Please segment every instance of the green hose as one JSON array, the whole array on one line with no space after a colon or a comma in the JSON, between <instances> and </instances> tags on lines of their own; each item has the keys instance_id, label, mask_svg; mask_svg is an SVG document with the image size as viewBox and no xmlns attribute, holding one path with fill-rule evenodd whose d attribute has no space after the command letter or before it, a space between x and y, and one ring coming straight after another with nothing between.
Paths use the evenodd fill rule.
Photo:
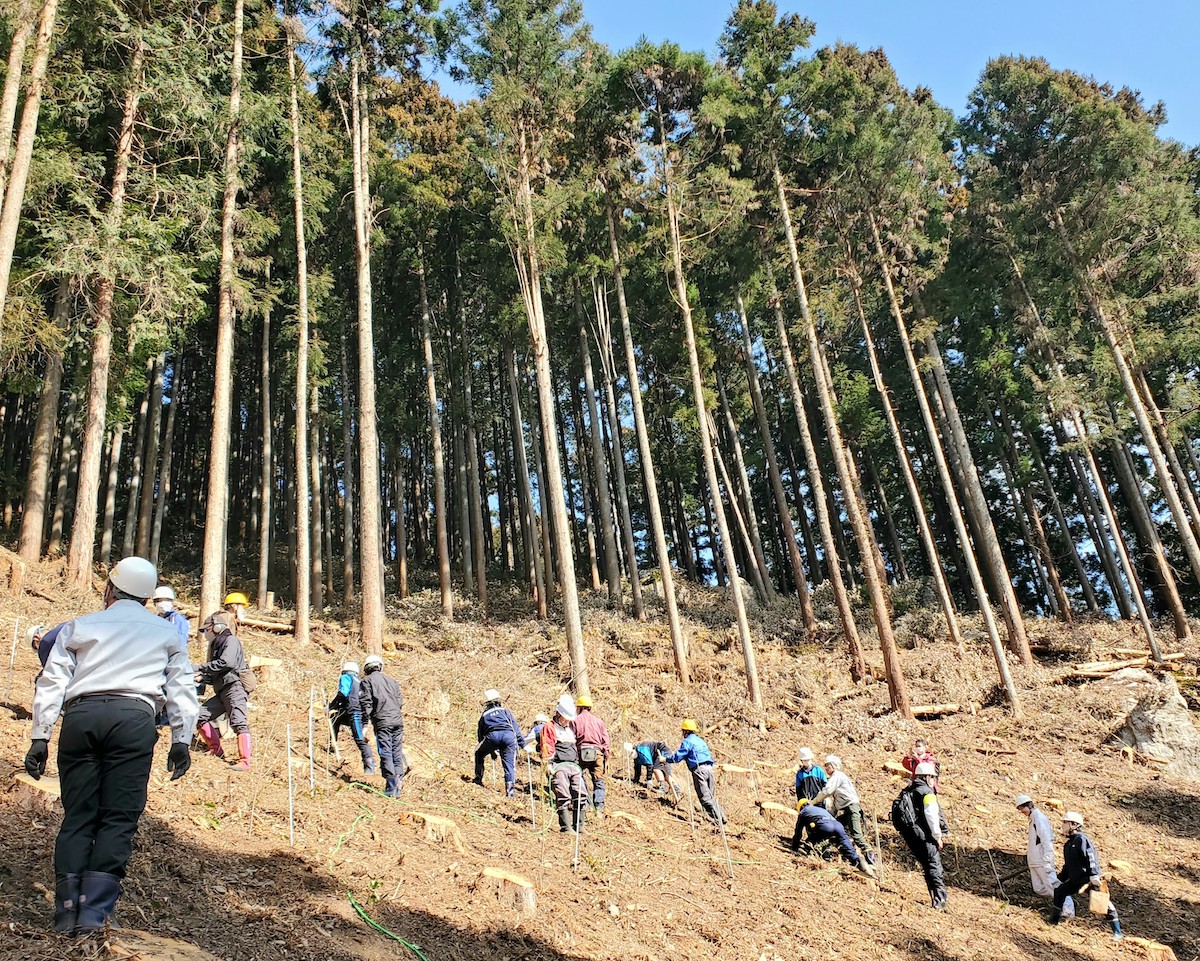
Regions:
<instances>
[{"instance_id":1,"label":"green hose","mask_svg":"<svg viewBox=\"0 0 1200 961\"><path fill-rule=\"evenodd\" d=\"M419 948L372 919L358 903L348 889L347 895L351 904L359 916L373 928L391 939L400 943L422 961L429 961Z\"/></svg>"}]
</instances>

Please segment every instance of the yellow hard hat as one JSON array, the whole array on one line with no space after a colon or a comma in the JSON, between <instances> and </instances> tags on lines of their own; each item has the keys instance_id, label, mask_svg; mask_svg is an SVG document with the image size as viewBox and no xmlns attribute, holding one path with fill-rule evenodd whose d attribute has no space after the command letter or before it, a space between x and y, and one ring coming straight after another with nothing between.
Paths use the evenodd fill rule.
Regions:
<instances>
[{"instance_id":1,"label":"yellow hard hat","mask_svg":"<svg viewBox=\"0 0 1200 961\"><path fill-rule=\"evenodd\" d=\"M576 708L592 708L593 704L592 699L586 695L581 695L576 698Z\"/></svg>"},{"instance_id":2,"label":"yellow hard hat","mask_svg":"<svg viewBox=\"0 0 1200 961\"><path fill-rule=\"evenodd\" d=\"M235 605L249 606L250 603L248 597L243 593L239 591L228 593L224 600L224 606Z\"/></svg>"},{"instance_id":3,"label":"yellow hard hat","mask_svg":"<svg viewBox=\"0 0 1200 961\"><path fill-rule=\"evenodd\" d=\"M689 718L688 719L684 719L681 726L682 730L691 732L698 733L699 729L697 722L693 719Z\"/></svg>"}]
</instances>

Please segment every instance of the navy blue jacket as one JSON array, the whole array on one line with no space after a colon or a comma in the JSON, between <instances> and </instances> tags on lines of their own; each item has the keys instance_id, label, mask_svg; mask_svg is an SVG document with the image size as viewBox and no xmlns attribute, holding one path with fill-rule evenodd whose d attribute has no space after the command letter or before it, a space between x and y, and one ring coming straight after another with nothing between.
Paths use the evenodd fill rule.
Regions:
<instances>
[{"instance_id":1,"label":"navy blue jacket","mask_svg":"<svg viewBox=\"0 0 1200 961\"><path fill-rule=\"evenodd\" d=\"M485 710L480 716L477 727L477 740L482 741L489 735L494 735L499 739L521 742L524 736L519 724L511 710L502 706L496 706Z\"/></svg>"},{"instance_id":2,"label":"navy blue jacket","mask_svg":"<svg viewBox=\"0 0 1200 961\"><path fill-rule=\"evenodd\" d=\"M1062 870L1059 874L1060 884L1079 882L1076 888L1092 878L1101 878L1100 861L1096 849L1084 832L1080 829L1066 839L1064 846L1064 858Z\"/></svg>"},{"instance_id":3,"label":"navy blue jacket","mask_svg":"<svg viewBox=\"0 0 1200 961\"><path fill-rule=\"evenodd\" d=\"M37 653L40 663L44 667L57 639L59 633L66 622L55 626L41 636Z\"/></svg>"}]
</instances>

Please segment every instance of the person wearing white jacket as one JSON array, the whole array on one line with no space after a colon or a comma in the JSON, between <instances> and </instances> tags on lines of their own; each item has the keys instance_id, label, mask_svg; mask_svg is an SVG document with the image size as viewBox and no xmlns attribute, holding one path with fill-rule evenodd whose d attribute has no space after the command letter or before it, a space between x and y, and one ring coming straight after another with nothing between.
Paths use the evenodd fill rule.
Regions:
<instances>
[{"instance_id":1,"label":"person wearing white jacket","mask_svg":"<svg viewBox=\"0 0 1200 961\"><path fill-rule=\"evenodd\" d=\"M1054 844L1055 834L1049 818L1037 807L1030 796L1022 794L1015 798L1016 808L1029 819L1027 857L1032 887L1035 893L1044 897L1052 897L1058 882L1055 866Z\"/></svg>"}]
</instances>

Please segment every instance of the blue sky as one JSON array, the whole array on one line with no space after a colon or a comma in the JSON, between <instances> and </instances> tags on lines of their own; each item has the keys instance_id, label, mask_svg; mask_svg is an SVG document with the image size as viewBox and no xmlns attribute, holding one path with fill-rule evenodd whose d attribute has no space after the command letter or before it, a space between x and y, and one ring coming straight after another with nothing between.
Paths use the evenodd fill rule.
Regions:
<instances>
[{"instance_id":1,"label":"blue sky","mask_svg":"<svg viewBox=\"0 0 1200 961\"><path fill-rule=\"evenodd\" d=\"M831 44L839 39L865 47L883 47L905 86L928 85L942 104L960 114L986 60L1000 54L1042 55L1055 67L1072 69L1110 83L1139 89L1148 103L1164 100L1170 120L1163 133L1190 145L1200 144L1200 81L1188 65L1196 58L1200 26L1200 0L1154 0L1140 5L1121 0L1003 0L999 2L952 3L935 0L810 0L804 2L778 0L781 10L803 14L817 23L816 46ZM614 48L629 46L643 34L653 41L672 40L686 48L714 52L733 0L582 0L597 39Z\"/></svg>"}]
</instances>

